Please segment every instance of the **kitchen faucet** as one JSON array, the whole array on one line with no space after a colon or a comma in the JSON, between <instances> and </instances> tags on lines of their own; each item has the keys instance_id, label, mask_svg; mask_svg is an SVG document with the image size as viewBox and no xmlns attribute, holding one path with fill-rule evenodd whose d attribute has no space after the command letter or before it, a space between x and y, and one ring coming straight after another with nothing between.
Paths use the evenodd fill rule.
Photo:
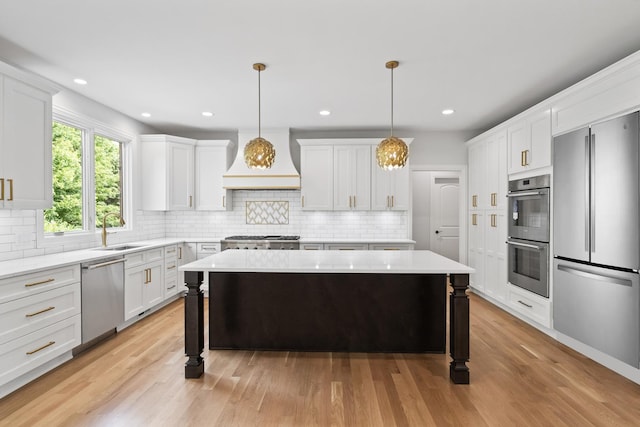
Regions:
<instances>
[{"instance_id":1,"label":"kitchen faucet","mask_svg":"<svg viewBox=\"0 0 640 427\"><path fill-rule=\"evenodd\" d=\"M116 212L112 212L105 214L102 221L102 246L105 247L107 246L107 240L106 221L107 217L111 215L118 217L120 221L120 225L123 226L125 225L125 222L120 213Z\"/></svg>"}]
</instances>

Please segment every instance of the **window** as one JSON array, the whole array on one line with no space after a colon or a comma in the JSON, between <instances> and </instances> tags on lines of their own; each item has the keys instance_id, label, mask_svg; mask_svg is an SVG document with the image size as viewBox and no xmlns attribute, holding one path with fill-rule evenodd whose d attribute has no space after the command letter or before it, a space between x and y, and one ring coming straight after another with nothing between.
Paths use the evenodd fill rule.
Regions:
<instances>
[{"instance_id":1,"label":"window","mask_svg":"<svg viewBox=\"0 0 640 427\"><path fill-rule=\"evenodd\" d=\"M115 132L93 126L89 121L85 123L81 120L72 118L68 120L54 115L52 148L53 170L53 207L43 211L43 230L45 236L95 235L96 230L101 228L103 219L107 213L116 213L124 217L124 208L127 203L125 181L126 141ZM114 215L107 218L107 227L117 228L122 226L118 217Z\"/></svg>"}]
</instances>

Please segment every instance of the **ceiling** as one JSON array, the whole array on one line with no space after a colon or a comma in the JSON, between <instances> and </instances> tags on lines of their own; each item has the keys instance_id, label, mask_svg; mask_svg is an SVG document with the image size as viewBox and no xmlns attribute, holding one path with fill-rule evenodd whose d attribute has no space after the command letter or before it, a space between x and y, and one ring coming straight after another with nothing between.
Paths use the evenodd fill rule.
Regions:
<instances>
[{"instance_id":1,"label":"ceiling","mask_svg":"<svg viewBox=\"0 0 640 427\"><path fill-rule=\"evenodd\" d=\"M167 133L225 131L257 127L257 72L252 69L253 62L264 62L268 67L262 74L262 128L288 127L301 130L386 129L390 121L390 71L384 67L387 60L398 60L401 64L394 72L394 116L396 129L451 131L485 130L606 66L640 49L640 0L373 0L327 0L321 1L279 0L114 0L98 2L82 0L25 0L0 3L0 57ZM72 83L77 76L89 81L84 87ZM442 116L443 108L455 108L455 115ZM332 113L324 118L317 113L324 108ZM203 110L215 113L213 117L202 117Z\"/></svg>"}]
</instances>

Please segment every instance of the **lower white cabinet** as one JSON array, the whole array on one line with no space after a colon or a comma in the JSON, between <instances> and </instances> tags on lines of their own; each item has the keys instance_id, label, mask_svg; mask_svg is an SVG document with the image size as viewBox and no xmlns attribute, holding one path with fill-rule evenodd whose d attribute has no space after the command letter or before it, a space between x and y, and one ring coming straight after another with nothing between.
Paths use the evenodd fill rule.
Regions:
<instances>
[{"instance_id":1,"label":"lower white cabinet","mask_svg":"<svg viewBox=\"0 0 640 427\"><path fill-rule=\"evenodd\" d=\"M197 244L196 255L196 259L202 259L220 252L221 250L221 246L219 242L203 242ZM208 274L204 274L204 276L201 288L205 293L208 297L208 287L209 283L208 278Z\"/></svg>"},{"instance_id":2,"label":"lower white cabinet","mask_svg":"<svg viewBox=\"0 0 640 427\"><path fill-rule=\"evenodd\" d=\"M303 243L301 244L300 245L300 250L323 250L324 248L324 244L322 243Z\"/></svg>"},{"instance_id":3,"label":"lower white cabinet","mask_svg":"<svg viewBox=\"0 0 640 427\"><path fill-rule=\"evenodd\" d=\"M485 237L485 256L484 271L485 275L484 284L484 292L489 296L500 302L505 302L507 295L508 270L507 259L508 254L506 242L507 230L507 216L505 211L486 211L484 239Z\"/></svg>"},{"instance_id":4,"label":"lower white cabinet","mask_svg":"<svg viewBox=\"0 0 640 427\"><path fill-rule=\"evenodd\" d=\"M197 258L197 243L182 243L178 245L178 266L181 266L196 260ZM185 275L184 271L178 271L178 277L177 281L178 285L178 291L187 291L188 287L185 285Z\"/></svg>"},{"instance_id":5,"label":"lower white cabinet","mask_svg":"<svg viewBox=\"0 0 640 427\"><path fill-rule=\"evenodd\" d=\"M72 349L81 343L81 313L80 265L51 269L0 280L0 397L4 396L28 381L33 379L63 362L62 357L70 358ZM20 382L23 375L30 378Z\"/></svg>"},{"instance_id":6,"label":"lower white cabinet","mask_svg":"<svg viewBox=\"0 0 640 427\"><path fill-rule=\"evenodd\" d=\"M164 262L164 280L165 288L164 299L168 298L178 293L178 277L177 273L178 267L178 244L165 247Z\"/></svg>"},{"instance_id":7,"label":"lower white cabinet","mask_svg":"<svg viewBox=\"0 0 640 427\"><path fill-rule=\"evenodd\" d=\"M551 326L551 304L549 299L543 297L513 285L509 284L508 287L508 300L507 304L510 308L545 327L550 328Z\"/></svg>"},{"instance_id":8,"label":"lower white cabinet","mask_svg":"<svg viewBox=\"0 0 640 427\"><path fill-rule=\"evenodd\" d=\"M324 243L324 250L368 250L370 246L366 243Z\"/></svg>"},{"instance_id":9,"label":"lower white cabinet","mask_svg":"<svg viewBox=\"0 0 640 427\"><path fill-rule=\"evenodd\" d=\"M128 320L140 314L163 301L165 293L164 272L164 248L158 248L126 255L125 282L125 320Z\"/></svg>"},{"instance_id":10,"label":"lower white cabinet","mask_svg":"<svg viewBox=\"0 0 640 427\"><path fill-rule=\"evenodd\" d=\"M378 243L374 244L370 243L368 245L368 250L413 250L415 245L411 244L382 244Z\"/></svg>"}]
</instances>

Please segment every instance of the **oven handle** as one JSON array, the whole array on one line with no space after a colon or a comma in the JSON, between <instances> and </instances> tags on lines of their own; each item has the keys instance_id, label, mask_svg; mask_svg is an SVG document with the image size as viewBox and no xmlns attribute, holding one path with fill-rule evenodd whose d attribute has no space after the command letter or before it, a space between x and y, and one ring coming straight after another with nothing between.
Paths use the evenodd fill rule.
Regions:
<instances>
[{"instance_id":1,"label":"oven handle","mask_svg":"<svg viewBox=\"0 0 640 427\"><path fill-rule=\"evenodd\" d=\"M529 248L538 250L542 250L544 248L536 245L523 243L515 242L507 240L505 243L509 245L511 245Z\"/></svg>"},{"instance_id":2,"label":"oven handle","mask_svg":"<svg viewBox=\"0 0 640 427\"><path fill-rule=\"evenodd\" d=\"M525 196L540 195L544 193L541 191L527 191L525 192L512 192L507 194L507 197L516 197Z\"/></svg>"}]
</instances>

